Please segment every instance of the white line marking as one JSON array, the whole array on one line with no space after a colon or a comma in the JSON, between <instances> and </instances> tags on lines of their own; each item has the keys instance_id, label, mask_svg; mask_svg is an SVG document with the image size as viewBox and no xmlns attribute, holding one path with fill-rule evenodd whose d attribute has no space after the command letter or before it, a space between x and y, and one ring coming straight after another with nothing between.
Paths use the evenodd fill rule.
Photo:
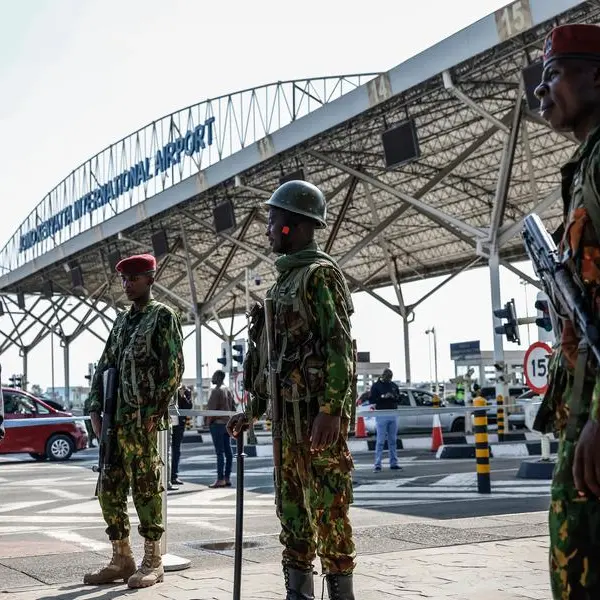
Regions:
<instances>
[{"instance_id":1,"label":"white line marking","mask_svg":"<svg viewBox=\"0 0 600 600\"><path fill-rule=\"evenodd\" d=\"M102 551L111 548L111 544L91 539L69 530L48 530L43 533L48 536L61 541L75 544L94 551Z\"/></svg>"}]
</instances>

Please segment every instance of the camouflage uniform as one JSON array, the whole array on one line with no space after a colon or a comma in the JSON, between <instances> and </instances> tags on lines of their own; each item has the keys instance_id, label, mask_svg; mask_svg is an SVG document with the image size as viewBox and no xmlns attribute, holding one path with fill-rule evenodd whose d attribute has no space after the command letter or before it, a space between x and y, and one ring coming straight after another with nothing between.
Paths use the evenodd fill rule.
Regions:
<instances>
[{"instance_id":1,"label":"camouflage uniform","mask_svg":"<svg viewBox=\"0 0 600 600\"><path fill-rule=\"evenodd\" d=\"M159 540L163 532L160 469L162 462L157 451L157 431L168 428L168 405L180 385L184 366L182 347L183 339L179 319L171 309L156 300L151 301L137 312L131 308L118 315L94 375L90 397L90 412L102 412L101 385L102 374L108 367L115 366L119 369L118 407L115 417L117 443L115 456L111 468L104 474L99 499L110 540L125 539L129 534L130 528L127 510L127 495L131 486L133 499L140 522L138 529L140 535L149 540ZM145 425L153 419L158 426L150 433L146 432Z\"/></svg>"},{"instance_id":2,"label":"camouflage uniform","mask_svg":"<svg viewBox=\"0 0 600 600\"><path fill-rule=\"evenodd\" d=\"M351 574L354 568L355 550L348 513L349 505L353 500L351 473L354 464L347 446L347 437L352 401L353 352L349 318L353 311L352 300L339 267L313 243L303 251L282 257L275 262L280 276L270 293L275 305L275 336L279 359L280 396L283 404L283 420L281 507L278 514L282 527L280 538L283 547L283 564L302 571L312 570L313 561L318 553L324 573ZM310 452L310 435L313 422L319 411L342 417L341 435L335 445L317 454ZM250 416L257 418L266 411L265 401L256 398L250 409Z\"/></svg>"},{"instance_id":3,"label":"camouflage uniform","mask_svg":"<svg viewBox=\"0 0 600 600\"><path fill-rule=\"evenodd\" d=\"M549 365L549 386L533 427L544 433L555 431L559 433L559 447L551 489L551 504L549 514L550 546L550 568L552 592L554 600L595 600L600 598L600 502L598 498L579 495L573 480L573 466L576 446L582 430L588 420L600 418L600 376L596 362L579 351L579 341L571 324L565 320L558 335L560 342L555 349ZM598 234L600 223L600 127L590 133L571 159L561 170L564 207L564 226L554 237L561 238L560 251L563 259L572 271L581 278L589 294L590 303L594 302L600 289L600 242ZM550 35L546 43L544 63L551 60L554 53L571 54L566 48L564 35L582 36L572 28L591 27L576 25L556 28ZM598 45L600 51L600 30L596 30Z\"/></svg>"}]
</instances>

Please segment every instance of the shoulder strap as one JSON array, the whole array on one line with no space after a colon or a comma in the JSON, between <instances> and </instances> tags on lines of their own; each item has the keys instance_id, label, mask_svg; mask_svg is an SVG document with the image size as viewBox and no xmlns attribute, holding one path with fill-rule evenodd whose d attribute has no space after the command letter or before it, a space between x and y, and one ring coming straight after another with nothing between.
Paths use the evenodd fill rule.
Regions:
<instances>
[{"instance_id":1,"label":"shoulder strap","mask_svg":"<svg viewBox=\"0 0 600 600\"><path fill-rule=\"evenodd\" d=\"M598 241L600 242L600 191L598 188L598 182L593 173L589 178L586 177L588 168L592 163L600 161L600 129L593 134L593 139L590 140L590 146L586 146L591 149L585 152L579 167L581 175L584 179L583 184L583 192L585 192L587 186L591 186L594 194L583 193L583 205L587 212L591 221Z\"/></svg>"}]
</instances>

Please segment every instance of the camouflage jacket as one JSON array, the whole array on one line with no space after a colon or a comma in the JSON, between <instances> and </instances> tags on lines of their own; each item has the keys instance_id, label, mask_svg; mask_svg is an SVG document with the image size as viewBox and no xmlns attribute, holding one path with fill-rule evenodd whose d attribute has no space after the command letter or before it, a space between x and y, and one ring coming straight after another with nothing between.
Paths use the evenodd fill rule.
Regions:
<instances>
[{"instance_id":1,"label":"camouflage jacket","mask_svg":"<svg viewBox=\"0 0 600 600\"><path fill-rule=\"evenodd\" d=\"M321 412L349 418L351 409L351 386L354 369L350 319L353 309L350 293L340 269L335 262L314 244L297 253L279 258L275 264L280 274L270 293L274 301L276 350L279 356L278 367L281 397L284 402L284 415L290 402L301 400L316 401Z\"/></svg>"},{"instance_id":2,"label":"camouflage jacket","mask_svg":"<svg viewBox=\"0 0 600 600\"><path fill-rule=\"evenodd\" d=\"M118 405L115 422L122 425L135 424L139 426L151 419L156 420L160 429L166 429L168 406L181 383L184 367L182 330L178 317L169 307L152 299L144 308L134 312L133 307L118 314L93 377L89 399L89 412L101 412L103 403L102 392L102 374L108 367L116 367L119 372Z\"/></svg>"}]
</instances>

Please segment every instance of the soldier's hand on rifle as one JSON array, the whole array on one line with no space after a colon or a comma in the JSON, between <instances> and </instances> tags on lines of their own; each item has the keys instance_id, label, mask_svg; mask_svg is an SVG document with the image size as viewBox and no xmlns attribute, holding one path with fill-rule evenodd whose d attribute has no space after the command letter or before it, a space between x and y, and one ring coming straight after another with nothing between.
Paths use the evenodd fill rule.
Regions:
<instances>
[{"instance_id":1,"label":"soldier's hand on rifle","mask_svg":"<svg viewBox=\"0 0 600 600\"><path fill-rule=\"evenodd\" d=\"M576 448L573 466L573 474L575 486L581 495L593 494L596 498L600 499L600 422L590 420L586 424L577 443Z\"/></svg>"},{"instance_id":2,"label":"soldier's hand on rifle","mask_svg":"<svg viewBox=\"0 0 600 600\"><path fill-rule=\"evenodd\" d=\"M92 428L94 433L97 439L101 439L102 420L99 414L95 412L90 414Z\"/></svg>"},{"instance_id":3,"label":"soldier's hand on rifle","mask_svg":"<svg viewBox=\"0 0 600 600\"><path fill-rule=\"evenodd\" d=\"M228 434L236 439L240 433L245 429L248 429L249 425L249 421L247 415L244 413L239 413L230 417L226 427Z\"/></svg>"},{"instance_id":4,"label":"soldier's hand on rifle","mask_svg":"<svg viewBox=\"0 0 600 600\"><path fill-rule=\"evenodd\" d=\"M334 444L339 437L341 424L341 417L337 416L333 416L321 411L314 420L311 435L311 452L319 452Z\"/></svg>"}]
</instances>

